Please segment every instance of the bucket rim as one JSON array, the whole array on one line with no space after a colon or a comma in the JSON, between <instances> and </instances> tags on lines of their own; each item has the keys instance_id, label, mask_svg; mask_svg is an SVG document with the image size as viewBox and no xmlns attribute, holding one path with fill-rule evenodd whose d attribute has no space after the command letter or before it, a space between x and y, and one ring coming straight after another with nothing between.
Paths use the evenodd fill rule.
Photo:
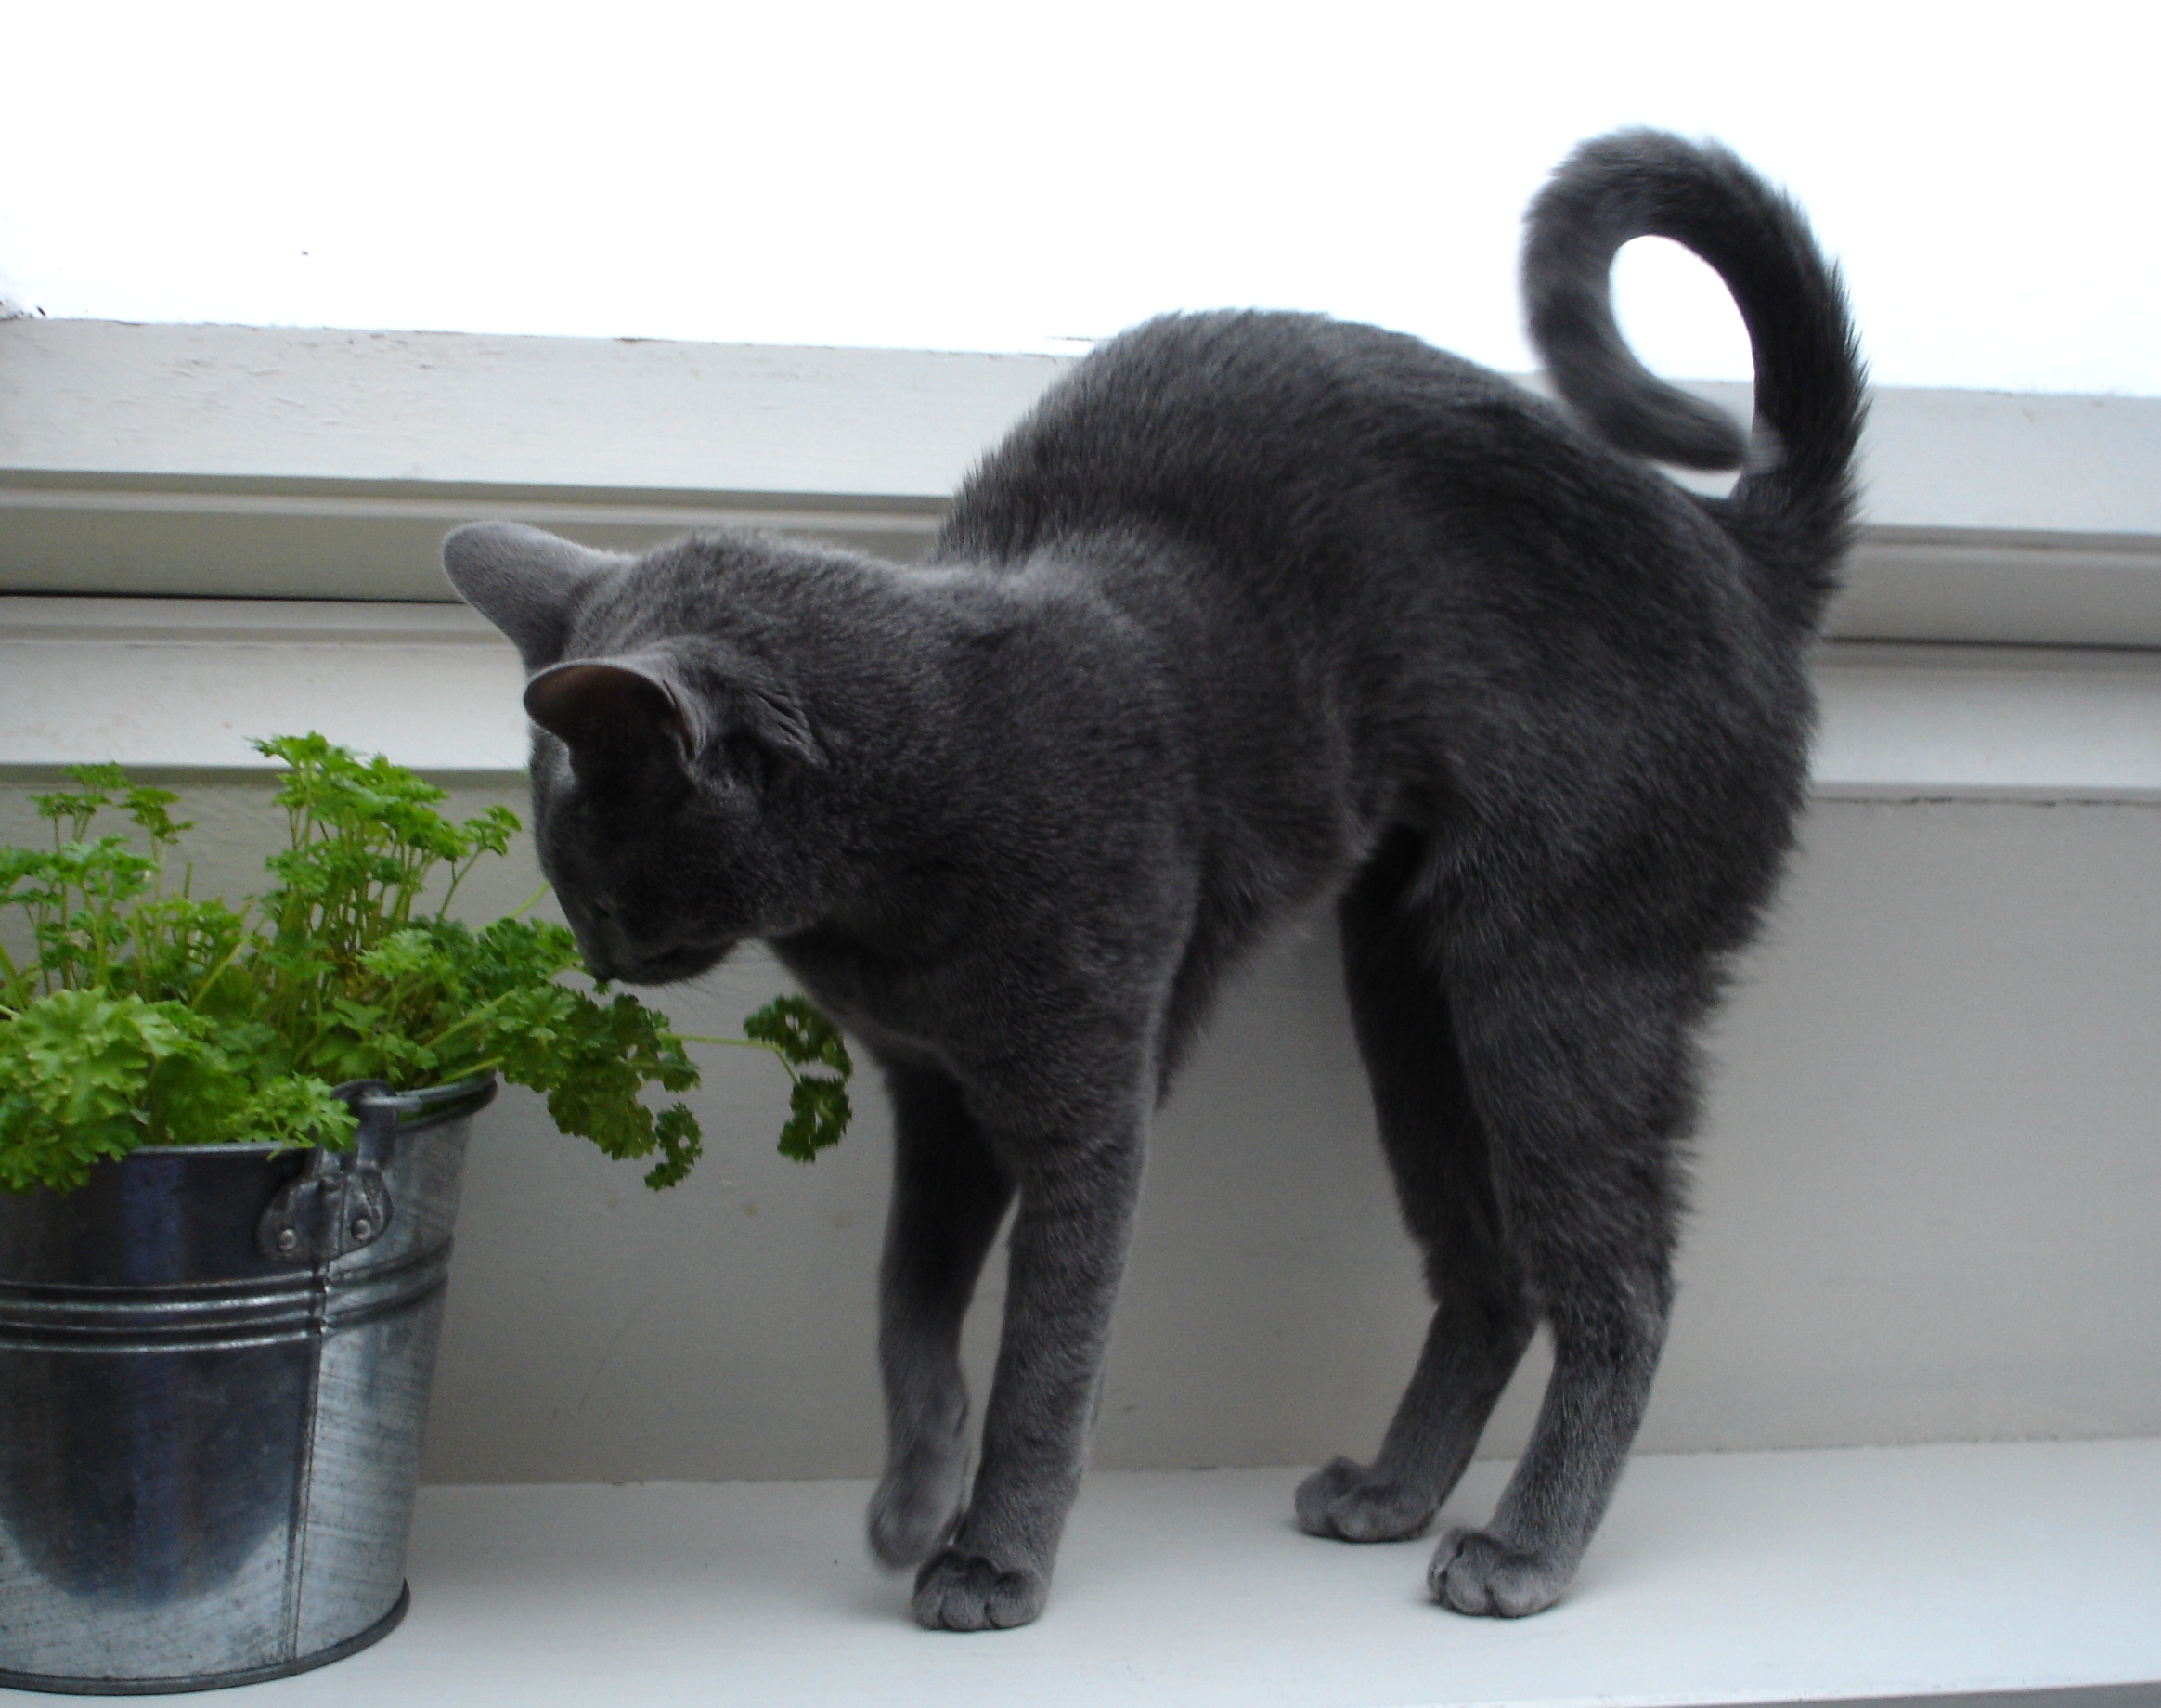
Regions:
<instances>
[{"instance_id":1,"label":"bucket rim","mask_svg":"<svg viewBox=\"0 0 2161 1708\"><path fill-rule=\"evenodd\" d=\"M387 1107L396 1113L398 1132L421 1131L470 1116L491 1103L499 1088L499 1075L492 1071L445 1084L402 1092L360 1091L352 1098L356 1107ZM306 1151L321 1147L265 1140L190 1145L145 1144L112 1161L123 1165L138 1158L225 1156L265 1157Z\"/></svg>"}]
</instances>

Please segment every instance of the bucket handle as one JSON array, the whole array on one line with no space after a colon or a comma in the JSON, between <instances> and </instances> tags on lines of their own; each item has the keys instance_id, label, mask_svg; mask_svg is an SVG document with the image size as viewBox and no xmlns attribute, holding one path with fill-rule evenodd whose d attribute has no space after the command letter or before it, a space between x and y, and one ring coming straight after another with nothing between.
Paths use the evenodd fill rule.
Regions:
<instances>
[{"instance_id":1,"label":"bucket handle","mask_svg":"<svg viewBox=\"0 0 2161 1708\"><path fill-rule=\"evenodd\" d=\"M399 1094L381 1080L356 1080L335 1087L332 1093L351 1106L359 1123L352 1146L345 1151L311 1148L304 1171L279 1190L259 1220L256 1244L264 1256L280 1262L308 1264L326 1263L376 1242L389 1226L395 1210L382 1169L400 1115L461 1088L446 1087Z\"/></svg>"},{"instance_id":2,"label":"bucket handle","mask_svg":"<svg viewBox=\"0 0 2161 1708\"><path fill-rule=\"evenodd\" d=\"M333 1088L332 1093L351 1106L359 1123L353 1145L343 1152L314 1147L304 1171L279 1191L259 1219L256 1242L263 1255L276 1262L310 1264L329 1262L376 1242L388 1228L395 1211L383 1174L402 1119L469 1112L491 1100L496 1084L492 1074L446 1084L399 1093L382 1080L354 1080Z\"/></svg>"}]
</instances>

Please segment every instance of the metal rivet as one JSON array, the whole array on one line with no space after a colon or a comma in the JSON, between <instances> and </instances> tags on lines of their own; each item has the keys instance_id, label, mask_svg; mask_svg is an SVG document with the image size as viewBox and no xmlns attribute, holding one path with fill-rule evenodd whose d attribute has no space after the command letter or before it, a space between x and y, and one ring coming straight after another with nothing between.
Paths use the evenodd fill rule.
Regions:
<instances>
[{"instance_id":1,"label":"metal rivet","mask_svg":"<svg viewBox=\"0 0 2161 1708\"><path fill-rule=\"evenodd\" d=\"M352 1236L356 1240L364 1241L370 1238L374 1230L372 1222L364 1216L356 1218L351 1225Z\"/></svg>"},{"instance_id":2,"label":"metal rivet","mask_svg":"<svg viewBox=\"0 0 2161 1708\"><path fill-rule=\"evenodd\" d=\"M276 1241L278 1250L282 1254L290 1254L295 1250L299 1243L299 1236L296 1230L289 1227L278 1231Z\"/></svg>"}]
</instances>

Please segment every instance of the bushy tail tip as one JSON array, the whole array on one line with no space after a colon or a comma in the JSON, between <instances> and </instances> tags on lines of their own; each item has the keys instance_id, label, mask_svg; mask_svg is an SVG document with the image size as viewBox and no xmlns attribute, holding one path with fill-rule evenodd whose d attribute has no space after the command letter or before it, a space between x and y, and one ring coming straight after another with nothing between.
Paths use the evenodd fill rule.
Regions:
<instances>
[{"instance_id":1,"label":"bushy tail tip","mask_svg":"<svg viewBox=\"0 0 2161 1708\"><path fill-rule=\"evenodd\" d=\"M1632 128L1583 143L1556 172L1528 210L1521 281L1530 333L1561 396L1611 445L1648 459L1700 469L1748 468L1722 514L1756 552L1786 571L1798 614L1813 622L1851 534L1856 506L1853 465L1865 412L1865 373L1841 282L1797 208L1727 149L1651 130ZM1715 268L1731 291L1753 343L1755 370L1756 446L1726 413L1650 374L1628 348L1612 316L1610 270L1622 245L1643 235L1678 241Z\"/></svg>"}]
</instances>

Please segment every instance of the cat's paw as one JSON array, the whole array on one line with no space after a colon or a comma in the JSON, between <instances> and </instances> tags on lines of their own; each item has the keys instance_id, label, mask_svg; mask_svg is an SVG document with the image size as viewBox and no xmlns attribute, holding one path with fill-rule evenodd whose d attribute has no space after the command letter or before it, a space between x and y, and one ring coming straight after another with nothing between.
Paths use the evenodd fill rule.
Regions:
<instances>
[{"instance_id":1,"label":"cat's paw","mask_svg":"<svg viewBox=\"0 0 2161 1708\"><path fill-rule=\"evenodd\" d=\"M1559 1561L1538 1552L1512 1548L1487 1533L1456 1527L1443 1533L1429 1570L1427 1582L1435 1600L1456 1611L1471 1615L1519 1617L1539 1612L1559 1600L1573 1575L1573 1561Z\"/></svg>"},{"instance_id":2,"label":"cat's paw","mask_svg":"<svg viewBox=\"0 0 2161 1708\"><path fill-rule=\"evenodd\" d=\"M1031 1623L1042 1610L1048 1594L1048 1575L1029 1568L1003 1568L982 1556L948 1546L925 1565L918 1576L913 1598L913 1614L925 1628L965 1631L1009 1628Z\"/></svg>"},{"instance_id":3,"label":"cat's paw","mask_svg":"<svg viewBox=\"0 0 2161 1708\"><path fill-rule=\"evenodd\" d=\"M930 1558L953 1533L962 1511L964 1464L960 1458L932 1459L925 1455L887 1470L874 1493L867 1512L868 1543L874 1557L887 1567L914 1566Z\"/></svg>"},{"instance_id":4,"label":"cat's paw","mask_svg":"<svg viewBox=\"0 0 2161 1708\"><path fill-rule=\"evenodd\" d=\"M1299 1526L1309 1534L1353 1542L1395 1541L1421 1535L1433 1518L1433 1504L1394 1480L1375 1476L1369 1469L1340 1456L1305 1479L1295 1494L1295 1511Z\"/></svg>"}]
</instances>

